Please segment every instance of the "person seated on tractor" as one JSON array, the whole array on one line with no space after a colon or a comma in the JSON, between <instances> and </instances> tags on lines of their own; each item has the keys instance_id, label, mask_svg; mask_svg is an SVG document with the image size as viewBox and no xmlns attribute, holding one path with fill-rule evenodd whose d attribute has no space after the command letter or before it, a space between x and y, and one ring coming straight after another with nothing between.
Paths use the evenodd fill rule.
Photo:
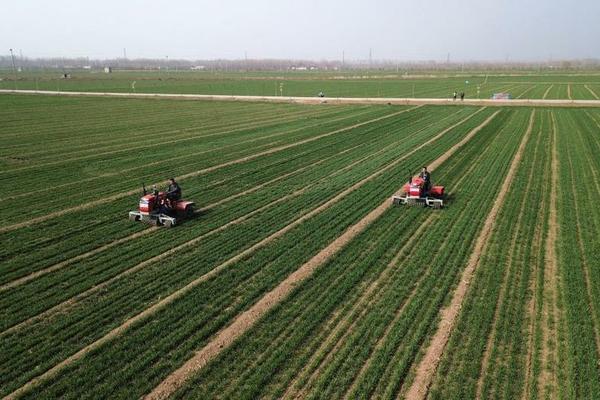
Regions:
<instances>
[{"instance_id":1,"label":"person seated on tractor","mask_svg":"<svg viewBox=\"0 0 600 400\"><path fill-rule=\"evenodd\" d=\"M169 181L170 183L168 187L166 195L167 205L170 208L175 208L176 203L181 199L182 193L181 189L177 182L176 182L174 178L170 178Z\"/></svg>"},{"instance_id":2,"label":"person seated on tractor","mask_svg":"<svg viewBox=\"0 0 600 400\"><path fill-rule=\"evenodd\" d=\"M420 174L420 178L423 179L423 190L426 195L429 191L431 187L431 176L429 171L428 171L426 166L423 166L422 170Z\"/></svg>"}]
</instances>

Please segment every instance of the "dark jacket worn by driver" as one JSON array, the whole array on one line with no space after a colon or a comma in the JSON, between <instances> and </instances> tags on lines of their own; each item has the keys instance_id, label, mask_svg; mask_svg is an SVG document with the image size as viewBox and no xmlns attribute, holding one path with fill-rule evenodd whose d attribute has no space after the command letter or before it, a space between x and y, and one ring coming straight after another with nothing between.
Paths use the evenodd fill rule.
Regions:
<instances>
[{"instance_id":1,"label":"dark jacket worn by driver","mask_svg":"<svg viewBox=\"0 0 600 400\"><path fill-rule=\"evenodd\" d=\"M181 190L180 186L176 183L171 183L173 184L170 184L167 190L167 196L169 199L176 200L180 200L181 196Z\"/></svg>"},{"instance_id":2,"label":"dark jacket worn by driver","mask_svg":"<svg viewBox=\"0 0 600 400\"><path fill-rule=\"evenodd\" d=\"M420 177L423 179L424 183L424 187L428 190L430 187L430 175L429 171L423 171L420 173Z\"/></svg>"}]
</instances>

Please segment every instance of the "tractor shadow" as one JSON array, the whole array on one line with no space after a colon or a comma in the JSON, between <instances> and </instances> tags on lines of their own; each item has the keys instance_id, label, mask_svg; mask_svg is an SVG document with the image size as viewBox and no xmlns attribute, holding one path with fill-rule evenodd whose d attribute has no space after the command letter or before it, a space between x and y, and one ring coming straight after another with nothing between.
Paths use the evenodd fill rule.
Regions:
<instances>
[{"instance_id":1,"label":"tractor shadow","mask_svg":"<svg viewBox=\"0 0 600 400\"><path fill-rule=\"evenodd\" d=\"M457 199L457 195L454 193L447 193L444 197L444 207L447 207L448 205L452 205L453 202Z\"/></svg>"}]
</instances>

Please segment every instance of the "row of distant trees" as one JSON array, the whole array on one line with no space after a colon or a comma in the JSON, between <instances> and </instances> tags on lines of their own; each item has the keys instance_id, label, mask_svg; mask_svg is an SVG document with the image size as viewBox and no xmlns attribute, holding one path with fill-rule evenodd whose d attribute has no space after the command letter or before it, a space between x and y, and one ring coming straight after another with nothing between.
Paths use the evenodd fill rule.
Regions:
<instances>
[{"instance_id":1,"label":"row of distant trees","mask_svg":"<svg viewBox=\"0 0 600 400\"><path fill-rule=\"evenodd\" d=\"M204 60L164 59L127 59L123 58L107 59L74 58L37 58L14 56L15 68L24 70L39 69L78 69L82 68L99 69L110 66L114 69L202 69L210 71L269 71L300 70L360 70L371 69L385 71L425 70L440 71L481 70L581 70L600 69L600 59L591 59L538 62L478 62L474 61L462 63L453 62L423 61L413 62L386 60L331 61L325 60L318 61L304 60L270 59ZM10 55L0 56L0 69L11 69L13 65L13 60Z\"/></svg>"}]
</instances>

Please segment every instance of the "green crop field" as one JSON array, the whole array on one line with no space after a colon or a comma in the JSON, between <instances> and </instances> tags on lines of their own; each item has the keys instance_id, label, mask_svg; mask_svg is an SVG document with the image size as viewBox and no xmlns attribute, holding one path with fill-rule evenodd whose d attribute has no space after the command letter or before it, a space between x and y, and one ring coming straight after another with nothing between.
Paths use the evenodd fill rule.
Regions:
<instances>
[{"instance_id":1,"label":"green crop field","mask_svg":"<svg viewBox=\"0 0 600 400\"><path fill-rule=\"evenodd\" d=\"M0 231L0 396L11 399L132 399L136 398L259 399L596 399L600 398L600 214L600 108L539 108L361 105L314 105L0 94L0 182L4 195ZM129 92L132 79L140 92L274 95L281 81L286 95L310 96L323 89L330 96L443 97L469 79L468 96L480 81L482 98L503 90L524 98L591 99L600 94L600 75L499 76L469 76L414 78L337 78L333 75L272 76L198 73L116 72L110 76L80 72L63 81L45 72L18 80L18 88ZM172 175L182 185L184 198L196 202L196 215L170 229L128 220L128 212L137 208L143 185L164 187ZM393 206L391 198L424 164L430 166L434 183L446 186L445 208ZM4 78L0 88L12 89L15 82Z\"/></svg>"},{"instance_id":2,"label":"green crop field","mask_svg":"<svg viewBox=\"0 0 600 400\"><path fill-rule=\"evenodd\" d=\"M70 79L62 79L62 70L17 73L16 81L12 71L0 69L0 89L19 89L64 91L124 92L280 96L315 96L322 90L327 97L383 97L450 98L454 92L464 92L467 98L490 98L494 93L507 92L514 98L596 100L600 99L600 75L596 72L574 72L559 71L548 73L525 71L511 74L499 72L483 72L479 71L446 73L435 72L431 73L424 72L406 73L391 71L341 71L239 73L235 72L177 71L171 69L166 71L116 71L108 75L99 71L69 70Z\"/></svg>"}]
</instances>

